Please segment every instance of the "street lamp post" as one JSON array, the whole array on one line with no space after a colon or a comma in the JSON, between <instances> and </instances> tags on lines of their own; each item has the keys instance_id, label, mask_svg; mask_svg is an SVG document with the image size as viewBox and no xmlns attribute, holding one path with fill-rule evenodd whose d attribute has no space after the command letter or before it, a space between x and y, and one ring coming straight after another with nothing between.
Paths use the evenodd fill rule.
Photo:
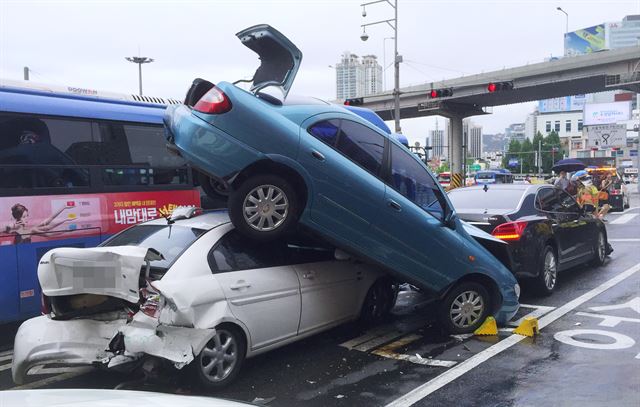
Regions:
<instances>
[{"instance_id":1,"label":"street lamp post","mask_svg":"<svg viewBox=\"0 0 640 407\"><path fill-rule=\"evenodd\" d=\"M370 23L362 24L363 32L360 37L362 41L366 41L369 37L365 30L367 26L375 25L385 23L389 25L394 31L394 88L393 92L394 96L394 109L395 133L401 133L400 120L400 104L399 65L403 58L398 53L398 13L397 0L376 0L360 4L363 7L362 16L366 18L366 11L365 7L368 5L385 2L394 8L394 18L374 22Z\"/></svg>"},{"instance_id":2,"label":"street lamp post","mask_svg":"<svg viewBox=\"0 0 640 407\"><path fill-rule=\"evenodd\" d=\"M154 59L146 57L139 57L133 56L135 57L125 57L126 60L130 62L135 63L139 65L139 95L141 96L143 95L142 86L142 71L141 66L146 63L150 63L154 61Z\"/></svg>"},{"instance_id":3,"label":"street lamp post","mask_svg":"<svg viewBox=\"0 0 640 407\"><path fill-rule=\"evenodd\" d=\"M568 22L569 16L567 12L560 7L557 7L557 10L565 14L566 20L566 26L565 33L568 33Z\"/></svg>"},{"instance_id":4,"label":"street lamp post","mask_svg":"<svg viewBox=\"0 0 640 407\"><path fill-rule=\"evenodd\" d=\"M387 90L386 89L386 67L387 69L386 60L386 40L393 39L395 38L393 37L385 37L383 40L383 91Z\"/></svg>"}]
</instances>

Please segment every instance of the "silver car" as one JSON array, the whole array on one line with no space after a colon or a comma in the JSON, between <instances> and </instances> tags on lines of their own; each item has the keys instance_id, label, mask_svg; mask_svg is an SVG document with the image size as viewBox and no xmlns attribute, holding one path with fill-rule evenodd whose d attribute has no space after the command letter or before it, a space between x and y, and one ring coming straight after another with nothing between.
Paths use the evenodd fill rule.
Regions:
<instances>
[{"instance_id":1,"label":"silver car","mask_svg":"<svg viewBox=\"0 0 640 407\"><path fill-rule=\"evenodd\" d=\"M146 357L155 357L170 361L178 369L189 367L202 385L221 388L236 377L245 359L358 318L372 322L384 316L393 306L396 296L396 287L388 276L376 268L353 260L346 253L300 238L263 243L248 241L234 229L225 211L192 216L193 209L186 209L182 215L174 213L173 218L150 221L125 230L97 248L57 248L45 254L39 263L38 276L42 287L44 315L28 320L21 325L15 339L12 373L15 383L22 383L31 368L51 364L100 366L110 368L125 368Z\"/></svg>"}]
</instances>

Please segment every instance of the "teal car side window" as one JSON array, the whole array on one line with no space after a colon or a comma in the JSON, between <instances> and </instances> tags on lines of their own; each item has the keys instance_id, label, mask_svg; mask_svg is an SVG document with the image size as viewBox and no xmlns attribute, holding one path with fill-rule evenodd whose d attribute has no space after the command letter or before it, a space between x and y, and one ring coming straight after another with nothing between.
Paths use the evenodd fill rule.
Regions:
<instances>
[{"instance_id":1,"label":"teal car side window","mask_svg":"<svg viewBox=\"0 0 640 407\"><path fill-rule=\"evenodd\" d=\"M422 166L420 166L410 154L394 144L391 145L391 186L398 192L421 208L441 220L444 212L441 203L443 198L438 196L442 193L437 187L433 179Z\"/></svg>"},{"instance_id":2,"label":"teal car side window","mask_svg":"<svg viewBox=\"0 0 640 407\"><path fill-rule=\"evenodd\" d=\"M333 119L319 122L310 127L308 131L311 135L327 144L378 178L381 173L383 162L385 138L376 132L358 123L347 120L337 120Z\"/></svg>"}]
</instances>

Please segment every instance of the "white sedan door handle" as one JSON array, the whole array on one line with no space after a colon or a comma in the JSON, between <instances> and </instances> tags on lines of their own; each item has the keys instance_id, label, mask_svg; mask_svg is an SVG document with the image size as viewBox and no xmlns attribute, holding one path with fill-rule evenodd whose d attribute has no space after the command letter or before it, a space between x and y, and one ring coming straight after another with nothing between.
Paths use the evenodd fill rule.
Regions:
<instances>
[{"instance_id":1,"label":"white sedan door handle","mask_svg":"<svg viewBox=\"0 0 640 407\"><path fill-rule=\"evenodd\" d=\"M311 271L308 272L304 274L303 273L303 278L306 279L314 279L315 275L315 272Z\"/></svg>"},{"instance_id":2,"label":"white sedan door handle","mask_svg":"<svg viewBox=\"0 0 640 407\"><path fill-rule=\"evenodd\" d=\"M236 284L230 286L230 289L235 290L239 290L239 289L251 287L251 284L242 280L240 280L236 282Z\"/></svg>"}]
</instances>

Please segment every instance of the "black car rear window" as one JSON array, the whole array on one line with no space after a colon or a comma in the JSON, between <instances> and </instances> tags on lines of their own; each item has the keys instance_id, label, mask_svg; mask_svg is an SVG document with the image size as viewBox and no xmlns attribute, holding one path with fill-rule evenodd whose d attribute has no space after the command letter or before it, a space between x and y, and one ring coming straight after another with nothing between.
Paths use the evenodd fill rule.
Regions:
<instances>
[{"instance_id":1,"label":"black car rear window","mask_svg":"<svg viewBox=\"0 0 640 407\"><path fill-rule=\"evenodd\" d=\"M164 256L164 260L152 261L151 265L155 267L165 268L169 267L178 256L187 248L201 235L206 232L205 230L173 225L139 225L128 229L108 240L103 246L139 246L148 248L152 248L160 252Z\"/></svg>"},{"instance_id":2,"label":"black car rear window","mask_svg":"<svg viewBox=\"0 0 640 407\"><path fill-rule=\"evenodd\" d=\"M489 187L486 191L482 188L476 189L468 189L462 188L454 190L449 193L449 198L456 210L475 209L516 209L523 195L524 190L516 189L499 189Z\"/></svg>"}]
</instances>

